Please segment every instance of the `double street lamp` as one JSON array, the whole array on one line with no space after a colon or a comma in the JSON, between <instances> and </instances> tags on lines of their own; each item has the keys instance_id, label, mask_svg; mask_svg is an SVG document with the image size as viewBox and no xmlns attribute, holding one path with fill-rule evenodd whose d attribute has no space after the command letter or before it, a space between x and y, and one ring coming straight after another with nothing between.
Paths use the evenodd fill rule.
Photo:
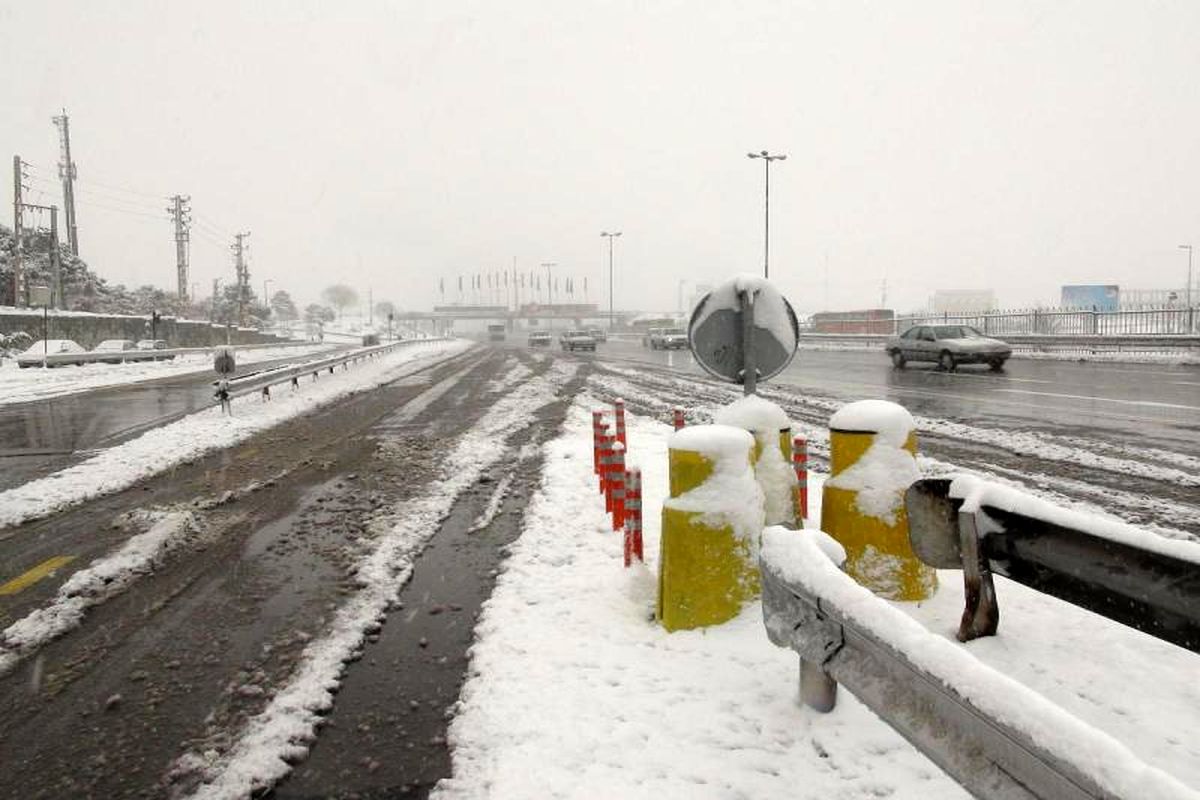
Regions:
<instances>
[{"instance_id":1,"label":"double street lamp","mask_svg":"<svg viewBox=\"0 0 1200 800\"><path fill-rule=\"evenodd\" d=\"M786 160L787 154L770 154L765 150L758 153L748 153L748 157L752 159L763 159L765 168L765 208L764 212L765 220L764 255L764 278L769 278L769 169L771 161L780 160Z\"/></svg>"},{"instance_id":2,"label":"double street lamp","mask_svg":"<svg viewBox=\"0 0 1200 800\"><path fill-rule=\"evenodd\" d=\"M609 259L609 304L610 308L609 321L609 328L611 332L614 328L614 310L613 287L613 240L623 234L618 231L616 232L601 232L600 235L608 239Z\"/></svg>"}]
</instances>

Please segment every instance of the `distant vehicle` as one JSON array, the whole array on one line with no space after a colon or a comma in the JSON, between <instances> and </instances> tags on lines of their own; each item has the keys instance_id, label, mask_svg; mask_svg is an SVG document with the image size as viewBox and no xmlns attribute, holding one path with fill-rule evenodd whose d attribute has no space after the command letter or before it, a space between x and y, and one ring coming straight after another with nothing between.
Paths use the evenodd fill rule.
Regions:
<instances>
[{"instance_id":1,"label":"distant vehicle","mask_svg":"<svg viewBox=\"0 0 1200 800\"><path fill-rule=\"evenodd\" d=\"M607 342L607 335L606 331L600 328L592 328L587 331L598 343L603 343Z\"/></svg>"},{"instance_id":2,"label":"distant vehicle","mask_svg":"<svg viewBox=\"0 0 1200 800\"><path fill-rule=\"evenodd\" d=\"M682 328L663 328L653 329L649 339L649 345L651 349L688 349L689 345L687 334Z\"/></svg>"},{"instance_id":3,"label":"distant vehicle","mask_svg":"<svg viewBox=\"0 0 1200 800\"><path fill-rule=\"evenodd\" d=\"M589 332L582 330L571 330L563 333L560 337L560 343L563 350L572 352L581 350L594 352L596 349L596 342L595 338L591 336Z\"/></svg>"},{"instance_id":4,"label":"distant vehicle","mask_svg":"<svg viewBox=\"0 0 1200 800\"><path fill-rule=\"evenodd\" d=\"M963 325L920 325L909 329L899 336L889 338L885 347L896 369L903 368L908 361L921 361L936 362L942 370L954 371L959 364L978 363L988 364L993 371L1000 371L1011 354L1011 347L1003 341L985 336L975 328Z\"/></svg>"},{"instance_id":5,"label":"distant vehicle","mask_svg":"<svg viewBox=\"0 0 1200 800\"><path fill-rule=\"evenodd\" d=\"M532 347L550 347L552 340L550 333L545 331L534 331L529 333L528 338L528 345Z\"/></svg>"},{"instance_id":6,"label":"distant vehicle","mask_svg":"<svg viewBox=\"0 0 1200 800\"><path fill-rule=\"evenodd\" d=\"M153 339L144 339L137 342L137 349L142 350L161 350L168 349L168 345L165 340Z\"/></svg>"},{"instance_id":7,"label":"distant vehicle","mask_svg":"<svg viewBox=\"0 0 1200 800\"><path fill-rule=\"evenodd\" d=\"M86 349L71 340L59 339L61 340L38 340L17 356L18 367L25 368L35 366L40 366L44 363L48 366L59 366L50 357L57 355L74 355L87 353Z\"/></svg>"},{"instance_id":8,"label":"distant vehicle","mask_svg":"<svg viewBox=\"0 0 1200 800\"><path fill-rule=\"evenodd\" d=\"M506 341L506 326L503 324L489 324L487 327L489 341Z\"/></svg>"},{"instance_id":9,"label":"distant vehicle","mask_svg":"<svg viewBox=\"0 0 1200 800\"><path fill-rule=\"evenodd\" d=\"M380 336L376 333L365 333L362 337L362 344L364 347L369 346L376 346L380 344Z\"/></svg>"},{"instance_id":10,"label":"distant vehicle","mask_svg":"<svg viewBox=\"0 0 1200 800\"><path fill-rule=\"evenodd\" d=\"M650 327L643 335L642 340L642 344L645 348L651 346L651 341L655 338L662 335L661 334L664 328L658 327Z\"/></svg>"},{"instance_id":11,"label":"distant vehicle","mask_svg":"<svg viewBox=\"0 0 1200 800\"><path fill-rule=\"evenodd\" d=\"M137 345L133 340L119 339L103 340L92 349L92 353L113 353L115 357L109 358L101 359L102 363L122 363L125 359L124 355L115 355L125 353L129 351L137 351Z\"/></svg>"}]
</instances>

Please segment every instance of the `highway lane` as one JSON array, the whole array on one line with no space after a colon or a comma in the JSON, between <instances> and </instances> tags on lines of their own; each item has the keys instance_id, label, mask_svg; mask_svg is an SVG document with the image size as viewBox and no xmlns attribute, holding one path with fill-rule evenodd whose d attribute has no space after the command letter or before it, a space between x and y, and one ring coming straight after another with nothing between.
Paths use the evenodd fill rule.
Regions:
<instances>
[{"instance_id":1,"label":"highway lane","mask_svg":"<svg viewBox=\"0 0 1200 800\"><path fill-rule=\"evenodd\" d=\"M882 352L862 350L801 350L788 368L770 382L774 385L841 401L875 398L892 400L923 416L1029 431L1089 432L1116 440L1146 444L1200 456L1200 366L1011 359L1002 373L993 373L985 367L963 366L951 374L923 364L894 369ZM601 345L599 357L655 364L695 374L704 373L689 351L651 351L631 342L611 341Z\"/></svg>"}]
</instances>

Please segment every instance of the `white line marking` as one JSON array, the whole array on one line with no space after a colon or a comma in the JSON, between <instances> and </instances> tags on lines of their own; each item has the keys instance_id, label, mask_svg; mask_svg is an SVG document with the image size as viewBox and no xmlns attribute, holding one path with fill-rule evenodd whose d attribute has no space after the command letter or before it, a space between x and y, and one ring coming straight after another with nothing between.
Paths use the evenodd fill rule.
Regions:
<instances>
[{"instance_id":1,"label":"white line marking","mask_svg":"<svg viewBox=\"0 0 1200 800\"><path fill-rule=\"evenodd\" d=\"M1091 396L1042 392L1014 389L997 389L998 392L1044 396L1071 399L1116 403L1126 405L1169 408L1200 411L1200 406L1195 406L1147 401L1128 400Z\"/></svg>"}]
</instances>

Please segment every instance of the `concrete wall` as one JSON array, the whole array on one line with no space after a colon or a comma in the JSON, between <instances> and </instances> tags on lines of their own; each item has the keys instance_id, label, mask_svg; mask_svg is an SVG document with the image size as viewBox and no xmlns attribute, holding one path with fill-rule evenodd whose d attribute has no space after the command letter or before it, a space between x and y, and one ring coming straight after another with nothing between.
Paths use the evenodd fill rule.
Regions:
<instances>
[{"instance_id":1,"label":"concrete wall","mask_svg":"<svg viewBox=\"0 0 1200 800\"><path fill-rule=\"evenodd\" d=\"M46 339L71 339L89 350L105 339L122 339L137 340L151 338L149 317L86 315L56 315L52 313L48 316L48 333ZM199 347L227 342L227 330L222 326L215 327L206 322L176 320L172 318L163 318L157 325L156 338L166 340L169 347ZM23 330L37 340L43 338L43 314L34 313L0 313L0 335ZM288 340L251 330L234 328L228 331L228 344L274 343Z\"/></svg>"}]
</instances>

